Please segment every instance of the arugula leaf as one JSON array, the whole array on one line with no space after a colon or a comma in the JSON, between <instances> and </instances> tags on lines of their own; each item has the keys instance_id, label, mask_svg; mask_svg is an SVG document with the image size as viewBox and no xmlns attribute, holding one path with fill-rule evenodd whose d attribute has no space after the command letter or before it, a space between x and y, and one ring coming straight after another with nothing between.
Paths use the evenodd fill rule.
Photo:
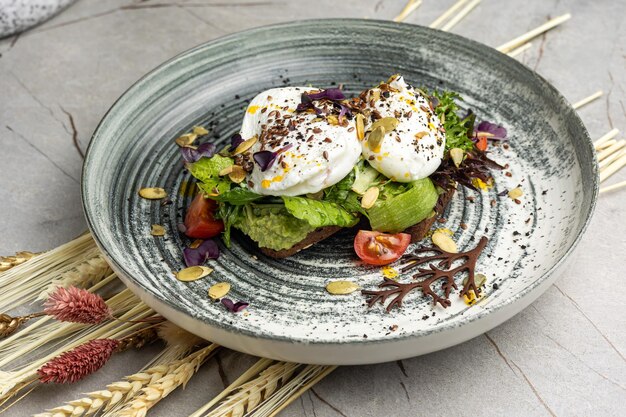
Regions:
<instances>
[{"instance_id":1,"label":"arugula leaf","mask_svg":"<svg viewBox=\"0 0 626 417\"><path fill-rule=\"evenodd\" d=\"M202 158L196 162L190 164L186 164L187 169L190 171L191 175L200 181L198 185L207 195L216 194L216 189L218 195L229 191L232 183L228 177L220 177L219 172L228 167L234 164L231 158L221 156L217 154L210 158Z\"/></svg>"},{"instance_id":2,"label":"arugula leaf","mask_svg":"<svg viewBox=\"0 0 626 417\"><path fill-rule=\"evenodd\" d=\"M358 222L358 217L351 214L339 204L333 202L321 200L316 200L300 197L291 197L283 196L283 201L288 212L295 217L305 221L313 227L334 226L348 227L352 226Z\"/></svg>"},{"instance_id":3,"label":"arugula leaf","mask_svg":"<svg viewBox=\"0 0 626 417\"><path fill-rule=\"evenodd\" d=\"M228 203L232 205L244 205L261 198L264 196L255 193L246 188L242 187L236 187L232 189L220 194L216 196L211 196L210 198L219 202Z\"/></svg>"},{"instance_id":4,"label":"arugula leaf","mask_svg":"<svg viewBox=\"0 0 626 417\"><path fill-rule=\"evenodd\" d=\"M244 206L238 205L220 204L217 213L217 217L221 219L224 223L224 231L222 235L222 239L227 247L230 247L231 237L231 228L241 219L242 215L242 210Z\"/></svg>"},{"instance_id":5,"label":"arugula leaf","mask_svg":"<svg viewBox=\"0 0 626 417\"><path fill-rule=\"evenodd\" d=\"M335 203L339 205L350 213L364 213L359 201L359 195L351 190L357 174L358 164L346 177L336 184L328 188L324 192L324 196L323 201Z\"/></svg>"},{"instance_id":6,"label":"arugula leaf","mask_svg":"<svg viewBox=\"0 0 626 417\"><path fill-rule=\"evenodd\" d=\"M446 140L445 149L447 151L453 148L460 148L466 151L470 151L474 149L474 144L471 139L474 133L475 114L471 111L465 118L461 119L458 114L459 108L454 100L463 100L457 93L445 91L437 92L432 95L439 100L439 104L435 109L436 114L443 121L443 125L446 131Z\"/></svg>"}]
</instances>

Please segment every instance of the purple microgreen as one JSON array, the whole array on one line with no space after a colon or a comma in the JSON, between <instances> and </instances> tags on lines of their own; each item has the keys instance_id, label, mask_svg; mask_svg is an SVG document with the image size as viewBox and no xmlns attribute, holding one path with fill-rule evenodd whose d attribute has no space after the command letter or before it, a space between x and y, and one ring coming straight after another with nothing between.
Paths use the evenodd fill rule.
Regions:
<instances>
[{"instance_id":1,"label":"purple microgreen","mask_svg":"<svg viewBox=\"0 0 626 417\"><path fill-rule=\"evenodd\" d=\"M259 166L261 171L263 172L270 168L277 157L278 153L266 150L262 151L256 152L252 155L254 160Z\"/></svg>"},{"instance_id":2,"label":"purple microgreen","mask_svg":"<svg viewBox=\"0 0 626 417\"><path fill-rule=\"evenodd\" d=\"M487 133L494 136L488 136L487 139L492 140L507 140L507 130L503 126L487 121L481 121L478 125L475 131L477 134L482 132Z\"/></svg>"},{"instance_id":3,"label":"purple microgreen","mask_svg":"<svg viewBox=\"0 0 626 417\"><path fill-rule=\"evenodd\" d=\"M438 98L434 96L430 96L430 103L431 103L433 108L437 108L439 106L440 102Z\"/></svg>"},{"instance_id":4,"label":"purple microgreen","mask_svg":"<svg viewBox=\"0 0 626 417\"><path fill-rule=\"evenodd\" d=\"M214 240L205 240L196 248L192 248L188 247L183 250L183 254L185 263L188 267L194 266L198 266L203 264L209 259L217 259L219 256L219 249L217 245Z\"/></svg>"},{"instance_id":5,"label":"purple microgreen","mask_svg":"<svg viewBox=\"0 0 626 417\"><path fill-rule=\"evenodd\" d=\"M233 152L240 144L244 142L244 140L240 134L236 134L231 137L231 145L229 149L228 150L229 152Z\"/></svg>"},{"instance_id":6,"label":"purple microgreen","mask_svg":"<svg viewBox=\"0 0 626 417\"><path fill-rule=\"evenodd\" d=\"M338 116L339 123L343 123L343 118L347 115L351 115L352 114L349 108L346 106L342 104L340 106L341 109L340 112Z\"/></svg>"},{"instance_id":7,"label":"purple microgreen","mask_svg":"<svg viewBox=\"0 0 626 417\"><path fill-rule=\"evenodd\" d=\"M337 88L332 88L330 89L323 90L317 93L309 94L311 93L303 93L303 97L306 96L312 100L318 100L325 99L333 101L345 100L345 96L341 90Z\"/></svg>"},{"instance_id":8,"label":"purple microgreen","mask_svg":"<svg viewBox=\"0 0 626 417\"><path fill-rule=\"evenodd\" d=\"M301 97L301 103L297 105L296 110L298 112L302 112L306 111L310 109L314 110L317 115L321 115L322 113L321 109L315 106L311 98L305 93L303 93Z\"/></svg>"},{"instance_id":9,"label":"purple microgreen","mask_svg":"<svg viewBox=\"0 0 626 417\"><path fill-rule=\"evenodd\" d=\"M221 303L230 311L234 313L240 312L249 306L249 303L241 301L233 302L231 299L227 298L221 298Z\"/></svg>"},{"instance_id":10,"label":"purple microgreen","mask_svg":"<svg viewBox=\"0 0 626 417\"><path fill-rule=\"evenodd\" d=\"M215 144L211 143L203 143L196 148L188 147L180 147L181 154L185 162L191 163L195 162L204 157L211 158L215 154L216 148Z\"/></svg>"}]
</instances>

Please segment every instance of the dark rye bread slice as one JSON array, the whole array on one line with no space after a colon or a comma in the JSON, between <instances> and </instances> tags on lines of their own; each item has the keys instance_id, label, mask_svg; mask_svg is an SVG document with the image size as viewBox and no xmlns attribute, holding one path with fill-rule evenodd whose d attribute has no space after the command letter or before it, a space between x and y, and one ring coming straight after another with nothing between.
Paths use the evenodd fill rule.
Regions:
<instances>
[{"instance_id":1,"label":"dark rye bread slice","mask_svg":"<svg viewBox=\"0 0 626 417\"><path fill-rule=\"evenodd\" d=\"M260 248L262 253L273 258L279 259L288 257L293 255L301 250L306 248L327 238L343 228L336 226L329 226L316 229L307 235L305 239L288 249L278 251L266 248ZM423 239L434 223L444 211L447 206L450 202L455 191L454 187L442 192L439 197L434 209L435 214L403 231L411 235L411 242L416 242Z\"/></svg>"}]
</instances>

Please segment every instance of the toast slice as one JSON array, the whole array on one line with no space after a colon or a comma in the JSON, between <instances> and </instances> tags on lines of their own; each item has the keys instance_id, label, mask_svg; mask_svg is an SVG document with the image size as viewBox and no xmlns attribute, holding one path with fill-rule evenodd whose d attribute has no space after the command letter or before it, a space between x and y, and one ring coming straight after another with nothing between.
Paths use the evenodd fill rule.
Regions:
<instances>
[{"instance_id":1,"label":"toast slice","mask_svg":"<svg viewBox=\"0 0 626 417\"><path fill-rule=\"evenodd\" d=\"M342 229L342 227L334 226L327 226L315 230L308 234L305 239L288 249L278 251L266 248L260 248L261 252L266 255L273 258L280 259L288 257L306 248L327 238ZM441 215L450 202L455 191L453 187L441 193L434 208L435 214L403 231L411 235L411 242L413 243L423 239L434 223Z\"/></svg>"}]
</instances>

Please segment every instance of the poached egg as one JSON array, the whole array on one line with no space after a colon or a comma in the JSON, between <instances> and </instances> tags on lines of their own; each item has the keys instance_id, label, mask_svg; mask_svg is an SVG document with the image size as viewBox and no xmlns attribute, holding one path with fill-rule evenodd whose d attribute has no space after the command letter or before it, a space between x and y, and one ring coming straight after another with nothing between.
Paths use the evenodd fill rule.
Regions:
<instances>
[{"instance_id":1,"label":"poached egg","mask_svg":"<svg viewBox=\"0 0 626 417\"><path fill-rule=\"evenodd\" d=\"M259 194L277 196L294 196L317 193L335 184L349 174L361 157L361 145L356 135L354 119L350 120L345 119L341 125L337 121L337 116L325 118L311 112L295 112L303 93L320 91L309 87L286 87L270 89L259 94L247 106L240 133L244 141L257 136L257 140L248 152L252 157L256 152L267 151L275 153L276 157L272 164L265 170L256 162L247 177L249 189Z\"/></svg>"},{"instance_id":2,"label":"poached egg","mask_svg":"<svg viewBox=\"0 0 626 417\"><path fill-rule=\"evenodd\" d=\"M438 117L431 108L428 100L423 94L406 83L402 76L395 75L378 87L367 90L360 96L365 100L365 108L370 111L370 117L365 120L365 131L369 130L361 141L363 157L378 171L393 181L402 182L410 182L427 177L437 169L442 161L445 145L445 131ZM381 126L382 119L387 119L385 132L380 141L380 130L372 135L377 126Z\"/></svg>"}]
</instances>

